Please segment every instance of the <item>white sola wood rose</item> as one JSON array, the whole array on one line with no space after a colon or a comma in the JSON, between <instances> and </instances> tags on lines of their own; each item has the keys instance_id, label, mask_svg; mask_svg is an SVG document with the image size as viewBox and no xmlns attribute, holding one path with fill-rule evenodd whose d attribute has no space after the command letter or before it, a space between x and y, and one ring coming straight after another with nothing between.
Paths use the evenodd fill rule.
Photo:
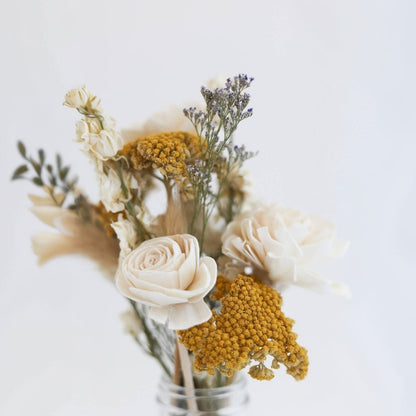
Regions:
<instances>
[{"instance_id":1,"label":"white sola wood rose","mask_svg":"<svg viewBox=\"0 0 416 416\"><path fill-rule=\"evenodd\" d=\"M328 288L337 293L348 296L348 289L344 285L323 279L311 269L315 265L331 258L341 256L347 249L348 243L335 240L335 227L331 222L281 205L273 205L271 206L262 206L250 212L242 214L229 224L222 237L223 247L223 253L229 257L247 266L251 267L262 276L270 280L273 285L280 290L291 284L297 285L317 290L322 290Z\"/></svg>"},{"instance_id":2,"label":"white sola wood rose","mask_svg":"<svg viewBox=\"0 0 416 416\"><path fill-rule=\"evenodd\" d=\"M197 240L194 236L186 234L176 235L156 238L145 241L121 260L116 276L116 283L118 288L126 297L150 306L149 317L161 323L168 323L169 328L175 330L186 329L206 321L211 317L211 311L202 298L212 289L216 281L217 273L216 261L209 257L199 258L199 245Z\"/></svg>"}]
</instances>

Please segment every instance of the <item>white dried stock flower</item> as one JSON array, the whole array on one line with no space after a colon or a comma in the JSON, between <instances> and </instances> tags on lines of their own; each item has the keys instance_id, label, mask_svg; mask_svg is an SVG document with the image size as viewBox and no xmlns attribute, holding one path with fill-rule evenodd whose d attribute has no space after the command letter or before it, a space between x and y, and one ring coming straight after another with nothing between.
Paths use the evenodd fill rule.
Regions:
<instances>
[{"instance_id":1,"label":"white dried stock flower","mask_svg":"<svg viewBox=\"0 0 416 416\"><path fill-rule=\"evenodd\" d=\"M112 223L111 226L114 230L116 234L119 241L120 249L120 253L121 257L124 257L132 251L136 247L138 238L134 225L130 220L124 219L122 214L119 214L118 221Z\"/></svg>"},{"instance_id":2,"label":"white dried stock flower","mask_svg":"<svg viewBox=\"0 0 416 416\"><path fill-rule=\"evenodd\" d=\"M99 173L98 177L99 185L99 196L107 211L114 212L119 212L125 209L124 203L130 198L126 198L123 192L121 181L118 174L115 170L110 168L106 173ZM129 173L123 172L123 179L128 190L137 188L138 186L136 179Z\"/></svg>"}]
</instances>

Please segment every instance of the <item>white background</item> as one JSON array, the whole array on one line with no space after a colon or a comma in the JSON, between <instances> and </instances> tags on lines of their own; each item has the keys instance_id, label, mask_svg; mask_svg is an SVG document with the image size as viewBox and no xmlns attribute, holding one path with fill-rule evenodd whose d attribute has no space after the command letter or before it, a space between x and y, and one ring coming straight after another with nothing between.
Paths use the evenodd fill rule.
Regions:
<instances>
[{"instance_id":1,"label":"white background","mask_svg":"<svg viewBox=\"0 0 416 416\"><path fill-rule=\"evenodd\" d=\"M327 276L347 282L353 293L352 301L293 289L285 294L284 311L296 320L295 330L310 353L310 374L303 382L295 382L281 370L272 382L250 382L252 414L289 415L415 415L415 269L416 155L415 134L415 1L328 0L220 1L163 1L2 0L0 13L1 49L1 176L0 373L0 414L5 416L26 415L94 415L156 415L153 401L160 370L123 332L118 316L127 304L99 274L93 264L79 258L59 259L39 269L30 247L30 234L46 228L29 213L26 194L35 190L29 183L9 183L10 174L20 161L14 146L17 139L23 139L32 150L42 146L51 154L58 150L78 173L85 190L95 195L93 172L73 141L75 113L61 106L65 91L84 82L103 99L104 105L123 127L143 120L167 104L199 99L199 86L217 73L236 74L243 71L256 78L251 91L255 115L241 126L237 140L260 154L249 164L258 196L265 202L279 202L327 216L337 223L340 236L353 242L347 256L326 269Z\"/></svg>"}]
</instances>

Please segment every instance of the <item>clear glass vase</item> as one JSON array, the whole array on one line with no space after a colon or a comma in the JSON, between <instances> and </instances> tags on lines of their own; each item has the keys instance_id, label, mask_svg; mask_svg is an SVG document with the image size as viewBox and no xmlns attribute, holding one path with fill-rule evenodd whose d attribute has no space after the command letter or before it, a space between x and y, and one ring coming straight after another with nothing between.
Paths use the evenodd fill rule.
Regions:
<instances>
[{"instance_id":1,"label":"clear glass vase","mask_svg":"<svg viewBox=\"0 0 416 416\"><path fill-rule=\"evenodd\" d=\"M241 376L236 379L232 384L223 387L211 388L195 388L193 394L189 395L184 387L173 384L167 378L163 378L159 384L158 391L156 399L159 407L159 416L248 416L248 397L245 378Z\"/></svg>"}]
</instances>

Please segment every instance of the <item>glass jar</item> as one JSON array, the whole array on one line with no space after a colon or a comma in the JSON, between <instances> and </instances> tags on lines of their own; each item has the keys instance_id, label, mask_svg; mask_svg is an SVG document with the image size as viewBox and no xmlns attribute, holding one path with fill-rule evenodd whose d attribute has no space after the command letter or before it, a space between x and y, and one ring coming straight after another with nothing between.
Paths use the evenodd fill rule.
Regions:
<instances>
[{"instance_id":1,"label":"glass jar","mask_svg":"<svg viewBox=\"0 0 416 416\"><path fill-rule=\"evenodd\" d=\"M194 394L188 395L185 388L172 383L167 378L163 378L159 384L157 396L156 398L159 406L159 416L248 416L248 397L245 378L242 376L236 379L232 384L223 387L209 388L198 388L194 389Z\"/></svg>"}]
</instances>

